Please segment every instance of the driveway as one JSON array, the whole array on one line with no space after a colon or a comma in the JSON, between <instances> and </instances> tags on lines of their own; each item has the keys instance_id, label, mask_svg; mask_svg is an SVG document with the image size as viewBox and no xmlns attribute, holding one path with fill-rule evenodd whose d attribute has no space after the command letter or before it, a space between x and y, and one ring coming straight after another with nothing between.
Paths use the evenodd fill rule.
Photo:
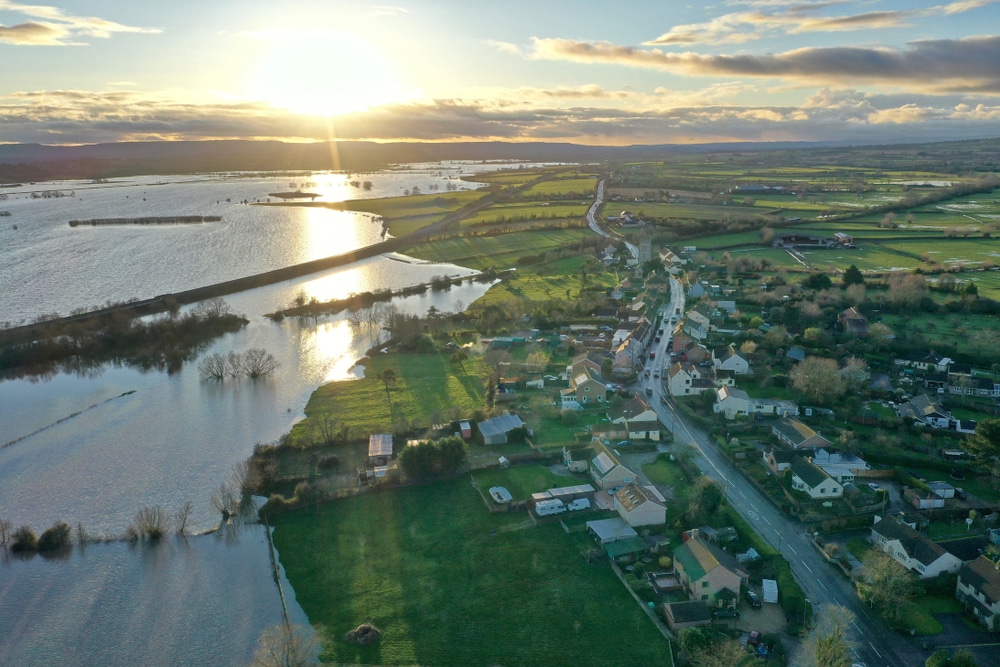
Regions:
<instances>
[{"instance_id":1,"label":"driveway","mask_svg":"<svg viewBox=\"0 0 1000 667\"><path fill-rule=\"evenodd\" d=\"M1000 636L969 626L965 619L971 618L968 614L960 613L949 613L947 614L935 614L935 618L943 625L944 631L940 634L930 637L916 638L911 641L922 645L927 644L934 650L944 648L949 650L952 654L960 649L965 649L972 653L979 665L1000 665Z\"/></svg>"}]
</instances>

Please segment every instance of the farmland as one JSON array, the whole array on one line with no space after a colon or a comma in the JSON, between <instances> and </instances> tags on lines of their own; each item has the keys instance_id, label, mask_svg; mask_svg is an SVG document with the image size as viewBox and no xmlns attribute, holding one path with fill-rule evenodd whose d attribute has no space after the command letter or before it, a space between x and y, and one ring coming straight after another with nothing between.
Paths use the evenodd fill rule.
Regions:
<instances>
[{"instance_id":1,"label":"farmland","mask_svg":"<svg viewBox=\"0 0 1000 667\"><path fill-rule=\"evenodd\" d=\"M501 664L663 664L670 648L608 568L589 565L579 554L593 544L583 532L568 536L557 523L535 527L524 512L490 513L467 475L446 482L348 498L339 502L282 515L275 524L274 541L298 600L312 622L330 637L322 659L335 663L464 665ZM382 630L382 640L374 646L362 647L339 640L347 631L367 621ZM624 633L630 641L618 641Z\"/></svg>"}]
</instances>

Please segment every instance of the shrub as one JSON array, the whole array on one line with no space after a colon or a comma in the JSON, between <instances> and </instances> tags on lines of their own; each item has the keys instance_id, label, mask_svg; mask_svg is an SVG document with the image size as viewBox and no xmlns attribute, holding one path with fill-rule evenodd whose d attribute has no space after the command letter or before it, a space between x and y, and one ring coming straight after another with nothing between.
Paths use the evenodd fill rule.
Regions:
<instances>
[{"instance_id":1,"label":"shrub","mask_svg":"<svg viewBox=\"0 0 1000 667\"><path fill-rule=\"evenodd\" d=\"M339 457L335 455L330 455L322 457L317 464L319 468L328 469L335 468L339 467L340 463Z\"/></svg>"},{"instance_id":2,"label":"shrub","mask_svg":"<svg viewBox=\"0 0 1000 667\"><path fill-rule=\"evenodd\" d=\"M38 547L38 539L30 527L26 525L22 525L14 531L10 547L12 552L29 552L36 551Z\"/></svg>"},{"instance_id":3,"label":"shrub","mask_svg":"<svg viewBox=\"0 0 1000 667\"><path fill-rule=\"evenodd\" d=\"M42 533L37 543L37 547L38 551L52 551L68 549L71 545L71 528L66 522L58 522Z\"/></svg>"},{"instance_id":4,"label":"shrub","mask_svg":"<svg viewBox=\"0 0 1000 667\"><path fill-rule=\"evenodd\" d=\"M156 541L168 531L169 520L165 511L160 506L144 506L135 515L132 526L139 537L145 539Z\"/></svg>"},{"instance_id":5,"label":"shrub","mask_svg":"<svg viewBox=\"0 0 1000 667\"><path fill-rule=\"evenodd\" d=\"M283 513L295 508L298 504L296 498L289 499L280 494L274 494L269 497L267 502L261 507L258 513L263 518L267 519Z\"/></svg>"},{"instance_id":6,"label":"shrub","mask_svg":"<svg viewBox=\"0 0 1000 667\"><path fill-rule=\"evenodd\" d=\"M925 663L925 667L946 667L948 663L948 651L943 649L937 651L928 658Z\"/></svg>"}]
</instances>

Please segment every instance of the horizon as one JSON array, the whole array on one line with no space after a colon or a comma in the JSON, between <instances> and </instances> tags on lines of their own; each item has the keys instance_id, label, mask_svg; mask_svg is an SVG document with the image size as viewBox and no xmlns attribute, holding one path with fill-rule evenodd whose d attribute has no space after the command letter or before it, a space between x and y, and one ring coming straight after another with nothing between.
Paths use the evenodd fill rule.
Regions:
<instances>
[{"instance_id":1,"label":"horizon","mask_svg":"<svg viewBox=\"0 0 1000 667\"><path fill-rule=\"evenodd\" d=\"M288 9L259 2L196 3L180 0L165 6L68 0L52 6L0 1L0 56L18 66L7 72L0 90L0 144L84 145L144 141L267 140L301 143L347 140L382 143L535 142L600 147L796 142L800 143L899 144L1000 137L1000 77L993 70L1000 57L1000 35L983 33L982 26L1000 25L998 0L912 3L902 0L731 0L705 7L637 0L608 13L605 4L561 0L542 4L514 0L502 9L448 0L416 0L383 6L345 0L300 2Z\"/></svg>"}]
</instances>

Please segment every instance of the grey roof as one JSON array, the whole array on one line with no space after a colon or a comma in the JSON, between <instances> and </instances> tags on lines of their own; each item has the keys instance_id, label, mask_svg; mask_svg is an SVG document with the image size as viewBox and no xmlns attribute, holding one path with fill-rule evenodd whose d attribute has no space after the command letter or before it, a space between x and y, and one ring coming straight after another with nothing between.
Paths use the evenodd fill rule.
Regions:
<instances>
[{"instance_id":1,"label":"grey roof","mask_svg":"<svg viewBox=\"0 0 1000 667\"><path fill-rule=\"evenodd\" d=\"M506 413L501 415L479 423L477 425L484 438L507 433L513 430L524 426L524 422L515 414Z\"/></svg>"},{"instance_id":2,"label":"grey roof","mask_svg":"<svg viewBox=\"0 0 1000 667\"><path fill-rule=\"evenodd\" d=\"M392 434L371 434L369 440L369 448L368 457L391 456L393 452L393 438Z\"/></svg>"},{"instance_id":3,"label":"grey roof","mask_svg":"<svg viewBox=\"0 0 1000 667\"><path fill-rule=\"evenodd\" d=\"M607 519L590 521L586 523L587 528L593 532L599 540L620 540L635 537L639 537L637 531L633 528L629 526L619 517Z\"/></svg>"},{"instance_id":4,"label":"grey roof","mask_svg":"<svg viewBox=\"0 0 1000 667\"><path fill-rule=\"evenodd\" d=\"M888 540L898 540L910 558L915 559L924 565L929 565L946 553L945 549L898 520L893 516L886 516L873 526L873 531L883 536Z\"/></svg>"},{"instance_id":5,"label":"grey roof","mask_svg":"<svg viewBox=\"0 0 1000 667\"><path fill-rule=\"evenodd\" d=\"M814 488L828 479L831 479L829 475L815 464L801 457L794 457L791 462L791 470L800 479L811 488Z\"/></svg>"},{"instance_id":6,"label":"grey roof","mask_svg":"<svg viewBox=\"0 0 1000 667\"><path fill-rule=\"evenodd\" d=\"M697 622L710 621L711 615L709 608L706 602L701 600L695 600L691 601L665 603L664 608L675 623L693 623Z\"/></svg>"}]
</instances>

